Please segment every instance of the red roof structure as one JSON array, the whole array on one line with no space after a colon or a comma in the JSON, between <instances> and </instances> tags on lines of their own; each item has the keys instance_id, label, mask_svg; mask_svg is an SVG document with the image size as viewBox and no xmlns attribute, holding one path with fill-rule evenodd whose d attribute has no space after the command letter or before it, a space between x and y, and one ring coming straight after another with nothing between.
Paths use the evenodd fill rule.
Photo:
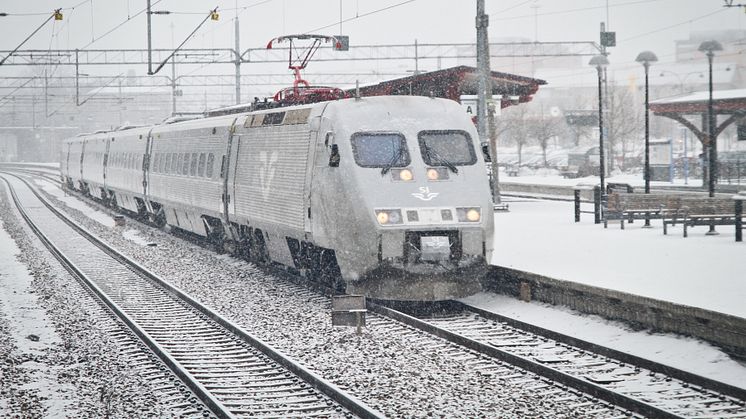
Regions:
<instances>
[{"instance_id":1,"label":"red roof structure","mask_svg":"<svg viewBox=\"0 0 746 419\"><path fill-rule=\"evenodd\" d=\"M461 95L477 95L479 74L477 68L466 66L458 66L451 68L413 75L359 88L361 96L398 95L410 95L440 97L459 101ZM502 72L491 71L492 95L502 95L501 109L515 104L529 102L537 91L540 85L546 85L547 81ZM348 94L355 95L355 89L348 89Z\"/></svg>"},{"instance_id":2,"label":"red roof structure","mask_svg":"<svg viewBox=\"0 0 746 419\"><path fill-rule=\"evenodd\" d=\"M650 109L656 115L670 118L675 120L690 129L694 134L705 146L709 145L708 135L706 125L709 97L709 91L700 91L684 95L656 100L650 103ZM746 89L735 89L731 90L721 90L713 92L713 109L716 116L724 115L728 117L715 126L715 138L727 127L746 115ZM689 115L701 115L702 125L701 129L685 117Z\"/></svg>"}]
</instances>

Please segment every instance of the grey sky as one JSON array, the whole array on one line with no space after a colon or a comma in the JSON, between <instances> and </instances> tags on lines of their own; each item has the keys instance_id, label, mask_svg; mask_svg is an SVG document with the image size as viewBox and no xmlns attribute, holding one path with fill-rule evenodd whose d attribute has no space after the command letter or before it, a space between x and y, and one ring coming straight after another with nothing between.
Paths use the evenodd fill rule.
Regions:
<instances>
[{"instance_id":1,"label":"grey sky","mask_svg":"<svg viewBox=\"0 0 746 419\"><path fill-rule=\"evenodd\" d=\"M417 0L406 3L402 0L342 0L342 18L352 20L342 24L342 31L358 44L411 43L415 38L422 42L469 42L474 40L475 1ZM233 29L229 21L235 14L236 4L240 9L242 47L263 47L271 37L289 33L301 33L329 25L333 26L318 32L336 35L339 31L340 0L245 0L235 1L161 0L153 9L198 13L205 13L216 5L222 10L220 22L208 22L189 46L232 46ZM613 51L621 61L631 60L636 51L645 48L661 50L661 54L670 53L672 40L686 37L689 30L710 29L739 29L744 27L744 12L737 8L725 9L721 0L609 0L609 28L618 32L619 47ZM603 0L526 1L522 0L501 1L487 0L491 37L515 36L533 39L535 31L533 5L537 6L538 40L597 40L600 21L605 20L607 11ZM0 2L0 13L46 13L57 7L65 7L65 20L53 25L59 36L51 38L51 24L44 28L26 46L31 48L77 48L81 48L108 30L145 7L143 0L69 0L38 0L21 2L4 0ZM203 18L200 14L153 16L156 46L169 47L171 41L170 22L176 23L175 37L179 42ZM111 34L89 46L93 48L119 47L140 48L145 47L145 16L141 15ZM44 20L46 16L8 16L0 18L2 33L0 49L12 49ZM354 17L401 3L405 4L363 17Z\"/></svg>"},{"instance_id":2,"label":"grey sky","mask_svg":"<svg viewBox=\"0 0 746 419\"><path fill-rule=\"evenodd\" d=\"M486 0L486 8L490 16L490 38L513 37L533 39L535 33L540 41L598 41L599 22L606 19L608 5L610 29L617 32L618 47L611 49L612 66L629 67L640 50L651 49L657 53L662 65L673 60L674 40L687 38L690 30L744 29L746 14L739 8L725 9L721 0L590 0L512 0L508 1ZM167 48L172 45L171 23L175 23L173 37L177 44L200 22L209 9L218 6L222 14L219 22L208 22L186 46L229 48L233 46L233 18L238 7L241 29L241 48L262 48L273 36L314 31L325 34L339 34L340 0L212 0L153 0L155 10L168 10L181 13L167 16L153 16L154 47ZM57 7L65 8L63 22L51 22L26 44L23 48L146 48L145 15L141 14L109 35L99 39L103 34L145 8L145 0L49 0L17 1L1 0L0 11L12 15L0 18L0 50L11 50L45 19L44 15L19 16L14 14L47 13ZM350 36L352 45L412 43L416 39L421 43L473 42L475 38L474 18L475 1L419 0L341 0L341 19L352 19L342 24L342 33ZM0 68L0 76L16 73L18 68ZM277 66L277 72L288 71L282 66Z\"/></svg>"}]
</instances>

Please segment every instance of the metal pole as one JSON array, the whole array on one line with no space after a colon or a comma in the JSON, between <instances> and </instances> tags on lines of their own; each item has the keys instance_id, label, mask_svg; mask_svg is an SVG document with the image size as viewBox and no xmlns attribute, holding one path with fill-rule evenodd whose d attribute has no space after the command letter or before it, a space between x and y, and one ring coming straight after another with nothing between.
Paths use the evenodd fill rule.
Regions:
<instances>
[{"instance_id":1,"label":"metal pole","mask_svg":"<svg viewBox=\"0 0 746 419\"><path fill-rule=\"evenodd\" d=\"M44 74L44 93L45 99L44 104L45 118L50 116L49 115L48 106L49 104L48 87L48 74L46 69L45 67Z\"/></svg>"},{"instance_id":2,"label":"metal pole","mask_svg":"<svg viewBox=\"0 0 746 419\"><path fill-rule=\"evenodd\" d=\"M650 194L650 174L649 151L649 63L644 61L645 77L645 165L644 169L645 187L645 194ZM644 227L651 228L649 214L646 213Z\"/></svg>"},{"instance_id":3,"label":"metal pole","mask_svg":"<svg viewBox=\"0 0 746 419\"><path fill-rule=\"evenodd\" d=\"M743 199L736 199L735 204L735 242L742 242L742 231L743 225L742 221L743 207Z\"/></svg>"},{"instance_id":4,"label":"metal pole","mask_svg":"<svg viewBox=\"0 0 746 419\"><path fill-rule=\"evenodd\" d=\"M689 170L688 151L688 139L687 130L683 131L684 137L684 169L685 185L688 185L688 174Z\"/></svg>"},{"instance_id":5,"label":"metal pole","mask_svg":"<svg viewBox=\"0 0 746 419\"><path fill-rule=\"evenodd\" d=\"M603 113L602 70L602 66L597 66L598 80L598 95L599 117L599 169L601 193L602 198L606 194L605 185L605 161L604 148Z\"/></svg>"},{"instance_id":6,"label":"metal pole","mask_svg":"<svg viewBox=\"0 0 746 419\"><path fill-rule=\"evenodd\" d=\"M477 64L479 77L478 82L477 121L477 126L481 145L489 141L490 146L493 184L492 194L494 203L499 205L501 202L499 184L499 170L497 156L497 142L493 132L494 118L494 114L487 105L492 100L492 86L490 70L489 43L488 34L489 18L484 11L484 0L477 0L477 14L476 18L477 38Z\"/></svg>"},{"instance_id":7,"label":"metal pole","mask_svg":"<svg viewBox=\"0 0 746 419\"><path fill-rule=\"evenodd\" d=\"M415 62L415 69L414 74L416 75L420 74L418 64L418 41L416 38L414 41L414 50L415 54L414 58Z\"/></svg>"},{"instance_id":8,"label":"metal pole","mask_svg":"<svg viewBox=\"0 0 746 419\"><path fill-rule=\"evenodd\" d=\"M478 79L477 106L477 128L481 143L487 142L486 121L486 100L485 95L487 88L487 84L489 68L489 64L485 62L488 58L487 48L488 48L481 33L486 32L488 24L488 18L484 13L484 0L477 0L477 14L476 18L477 40L477 65L479 77Z\"/></svg>"},{"instance_id":9,"label":"metal pole","mask_svg":"<svg viewBox=\"0 0 746 419\"><path fill-rule=\"evenodd\" d=\"M650 101L648 79L648 70L651 66L646 62L642 64L645 66L645 193L650 193ZM650 225L650 219L645 219L645 225Z\"/></svg>"},{"instance_id":10,"label":"metal pole","mask_svg":"<svg viewBox=\"0 0 746 419\"><path fill-rule=\"evenodd\" d=\"M235 18L235 55L236 59L235 66L235 93L236 96L235 101L236 105L241 103L241 75L240 68L241 64L240 49L240 39L239 24L238 15ZM340 7L341 9L341 2Z\"/></svg>"},{"instance_id":11,"label":"metal pole","mask_svg":"<svg viewBox=\"0 0 746 419\"><path fill-rule=\"evenodd\" d=\"M175 61L175 57L172 57L171 61L172 67L171 85L172 89L172 109L171 114L173 117L176 113L176 80Z\"/></svg>"},{"instance_id":12,"label":"metal pole","mask_svg":"<svg viewBox=\"0 0 746 419\"><path fill-rule=\"evenodd\" d=\"M151 34L152 36L151 29L151 0L147 0L147 10L146 14L147 20L147 31L148 63L148 75L153 75L152 66L152 43Z\"/></svg>"},{"instance_id":13,"label":"metal pole","mask_svg":"<svg viewBox=\"0 0 746 419\"><path fill-rule=\"evenodd\" d=\"M79 84L79 51L77 48L75 51L75 84L76 106L80 106Z\"/></svg>"},{"instance_id":14,"label":"metal pole","mask_svg":"<svg viewBox=\"0 0 746 419\"><path fill-rule=\"evenodd\" d=\"M715 135L715 125L713 95L713 76L712 67L714 54L712 51L708 51L707 55L709 64L709 90L708 113L709 155L710 168L709 179L709 196L714 197L717 174L717 141Z\"/></svg>"}]
</instances>

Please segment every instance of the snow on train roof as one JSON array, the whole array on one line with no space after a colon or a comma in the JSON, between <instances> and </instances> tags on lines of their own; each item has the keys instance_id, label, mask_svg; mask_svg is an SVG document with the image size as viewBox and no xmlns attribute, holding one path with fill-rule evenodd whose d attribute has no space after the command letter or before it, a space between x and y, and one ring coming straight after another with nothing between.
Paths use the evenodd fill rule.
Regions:
<instances>
[{"instance_id":1,"label":"snow on train roof","mask_svg":"<svg viewBox=\"0 0 746 419\"><path fill-rule=\"evenodd\" d=\"M194 129L230 126L236 118L244 118L249 115L285 112L299 109L321 107L327 108L330 113L339 113L343 116L340 121L340 125L354 126L360 129L380 129L382 118L391 119L409 119L420 122L427 122L435 129L442 127L451 127L456 120L466 120L459 104L448 99L419 96L368 96L370 97L353 98L261 110L252 112L245 112L202 118L191 119L172 123L135 127L122 131L115 130L79 136L67 141L81 141L85 139L103 139L113 135L118 137L123 136L164 133L186 129ZM441 112L434 111L433 104L440 107ZM453 118L443 116L453 114Z\"/></svg>"}]
</instances>

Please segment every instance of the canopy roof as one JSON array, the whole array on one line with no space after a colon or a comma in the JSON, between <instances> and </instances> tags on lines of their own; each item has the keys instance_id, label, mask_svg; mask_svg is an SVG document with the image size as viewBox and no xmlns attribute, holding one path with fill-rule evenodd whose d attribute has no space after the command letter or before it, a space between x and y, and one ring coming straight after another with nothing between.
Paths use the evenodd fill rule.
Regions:
<instances>
[{"instance_id":1,"label":"canopy roof","mask_svg":"<svg viewBox=\"0 0 746 419\"><path fill-rule=\"evenodd\" d=\"M452 99L458 102L461 95L476 95L478 91L478 83L479 77L477 68L466 66L459 66L410 76L381 82L377 84L360 87L360 96L395 95L410 95L429 96ZM513 104L529 102L537 91L540 85L546 85L547 81L501 72L491 71L492 95L502 95L501 107L504 108ZM347 92L354 95L356 89L348 89Z\"/></svg>"}]
</instances>

